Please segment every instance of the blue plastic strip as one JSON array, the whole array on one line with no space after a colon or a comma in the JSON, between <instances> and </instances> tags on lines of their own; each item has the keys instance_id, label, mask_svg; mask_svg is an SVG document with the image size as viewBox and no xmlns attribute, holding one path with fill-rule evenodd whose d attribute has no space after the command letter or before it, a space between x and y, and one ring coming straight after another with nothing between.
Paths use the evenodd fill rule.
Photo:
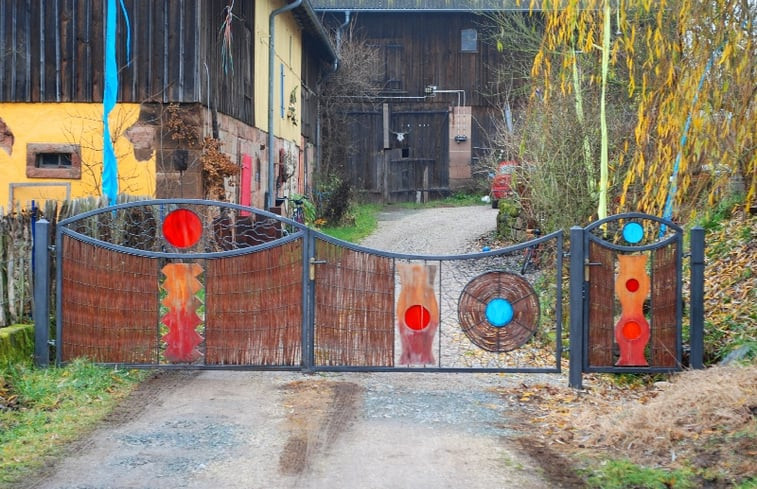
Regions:
<instances>
[{"instance_id":1,"label":"blue plastic strip","mask_svg":"<svg viewBox=\"0 0 757 489\"><path fill-rule=\"evenodd\" d=\"M108 199L108 204L115 205L118 192L118 181L117 162L110 134L108 118L115 105L118 91L118 71L116 61L115 39L116 35L116 5L115 0L108 0L106 20L105 59L105 77L103 101L103 160L102 183L102 192Z\"/></svg>"},{"instance_id":2,"label":"blue plastic strip","mask_svg":"<svg viewBox=\"0 0 757 489\"><path fill-rule=\"evenodd\" d=\"M692 118L692 112L698 100L699 94L703 86L704 82L714 63L715 59L719 57L723 50L722 46L712 53L700 78L697 89L692 100L691 109L688 115L682 130L679 147L670 179L670 187L667 196L662 216L665 219L670 220L672 216L674 198L677 191L677 182L680 163L684 147L685 147ZM660 238L664 235L667 227L663 224L660 230Z\"/></svg>"},{"instance_id":3,"label":"blue plastic strip","mask_svg":"<svg viewBox=\"0 0 757 489\"><path fill-rule=\"evenodd\" d=\"M126 64L127 66L131 63L130 54L131 37L130 30L130 23L129 19L128 12L124 3L124 0L120 0L121 9L124 16L125 23L126 27L126 37L127 35L126 44Z\"/></svg>"}]
</instances>

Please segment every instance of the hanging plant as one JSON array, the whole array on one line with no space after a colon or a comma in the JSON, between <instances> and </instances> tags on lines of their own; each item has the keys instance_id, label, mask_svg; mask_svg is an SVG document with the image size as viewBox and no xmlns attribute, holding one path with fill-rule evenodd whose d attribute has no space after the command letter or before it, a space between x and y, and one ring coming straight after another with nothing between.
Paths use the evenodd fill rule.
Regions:
<instances>
[{"instance_id":1,"label":"hanging plant","mask_svg":"<svg viewBox=\"0 0 757 489\"><path fill-rule=\"evenodd\" d=\"M203 149L201 158L203 181L207 198L213 200L225 200L225 179L234 176L239 173L239 167L233 163L227 155L220 150L221 141L213 138L207 137L203 139Z\"/></svg>"}]
</instances>

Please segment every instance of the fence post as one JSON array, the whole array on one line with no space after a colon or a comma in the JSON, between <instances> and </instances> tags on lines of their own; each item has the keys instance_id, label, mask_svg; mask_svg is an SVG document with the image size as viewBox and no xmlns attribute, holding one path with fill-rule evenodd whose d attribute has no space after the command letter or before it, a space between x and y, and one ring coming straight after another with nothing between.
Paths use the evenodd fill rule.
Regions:
<instances>
[{"instance_id":1,"label":"fence post","mask_svg":"<svg viewBox=\"0 0 757 489\"><path fill-rule=\"evenodd\" d=\"M34 224L33 256L34 260L34 305L33 316L35 332L35 339L34 362L41 367L47 367L49 363L49 329L50 325L49 310L50 299L49 264L50 224L46 219L42 218Z\"/></svg>"},{"instance_id":2,"label":"fence post","mask_svg":"<svg viewBox=\"0 0 757 489\"><path fill-rule=\"evenodd\" d=\"M583 228L575 226L570 229L570 288L569 292L570 318L569 373L569 386L578 389L582 389L583 355L583 346L584 342L583 333L584 268Z\"/></svg>"},{"instance_id":3,"label":"fence post","mask_svg":"<svg viewBox=\"0 0 757 489\"><path fill-rule=\"evenodd\" d=\"M690 272L690 367L696 369L703 369L704 331L704 280L705 254L704 229L700 227L691 228L690 235L691 263Z\"/></svg>"}]
</instances>

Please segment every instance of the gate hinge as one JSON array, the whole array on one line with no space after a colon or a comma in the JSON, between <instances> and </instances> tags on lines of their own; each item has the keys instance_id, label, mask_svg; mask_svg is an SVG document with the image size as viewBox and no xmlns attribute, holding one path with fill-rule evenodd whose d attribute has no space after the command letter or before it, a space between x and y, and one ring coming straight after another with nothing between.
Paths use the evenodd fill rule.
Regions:
<instances>
[{"instance_id":1,"label":"gate hinge","mask_svg":"<svg viewBox=\"0 0 757 489\"><path fill-rule=\"evenodd\" d=\"M48 249L51 253L55 253L56 251L56 245L50 245L49 244Z\"/></svg>"},{"instance_id":2,"label":"gate hinge","mask_svg":"<svg viewBox=\"0 0 757 489\"><path fill-rule=\"evenodd\" d=\"M315 280L315 265L320 264L324 264L328 262L325 260L318 260L313 257L311 257L309 261L309 278L311 281Z\"/></svg>"}]
</instances>

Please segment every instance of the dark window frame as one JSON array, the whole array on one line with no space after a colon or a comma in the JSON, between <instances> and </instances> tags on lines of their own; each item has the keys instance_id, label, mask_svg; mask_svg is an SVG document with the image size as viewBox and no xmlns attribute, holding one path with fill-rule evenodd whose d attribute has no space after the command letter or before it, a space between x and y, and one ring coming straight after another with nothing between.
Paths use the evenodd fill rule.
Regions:
<instances>
[{"instance_id":1,"label":"dark window frame","mask_svg":"<svg viewBox=\"0 0 757 489\"><path fill-rule=\"evenodd\" d=\"M72 179L81 179L81 150L79 145L73 144L47 143L27 143L27 154L26 177L31 178ZM66 155L70 159L71 165L62 166L57 168L53 167L38 167L38 156L43 154L57 154Z\"/></svg>"},{"instance_id":2,"label":"dark window frame","mask_svg":"<svg viewBox=\"0 0 757 489\"><path fill-rule=\"evenodd\" d=\"M474 28L467 28L465 29L461 29L460 34L461 46L460 53L478 53L479 49L478 44L478 30ZM469 43L473 43L474 45L472 48ZM469 39L466 34L471 37ZM474 35L470 36L471 32Z\"/></svg>"}]
</instances>

